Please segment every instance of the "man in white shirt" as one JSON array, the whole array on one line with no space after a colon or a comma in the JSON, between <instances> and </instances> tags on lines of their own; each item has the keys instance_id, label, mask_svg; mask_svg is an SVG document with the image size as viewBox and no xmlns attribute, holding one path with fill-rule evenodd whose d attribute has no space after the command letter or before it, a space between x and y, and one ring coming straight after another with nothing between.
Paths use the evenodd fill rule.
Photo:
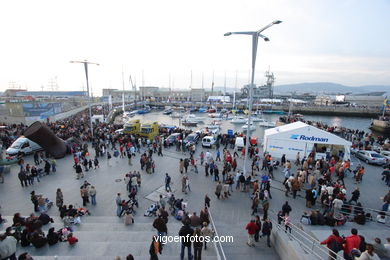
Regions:
<instances>
[{"instance_id":1,"label":"man in white shirt","mask_svg":"<svg viewBox=\"0 0 390 260\"><path fill-rule=\"evenodd\" d=\"M333 208L336 209L340 210L343 204L343 201L337 198L335 198L332 203L333 204Z\"/></svg>"}]
</instances>

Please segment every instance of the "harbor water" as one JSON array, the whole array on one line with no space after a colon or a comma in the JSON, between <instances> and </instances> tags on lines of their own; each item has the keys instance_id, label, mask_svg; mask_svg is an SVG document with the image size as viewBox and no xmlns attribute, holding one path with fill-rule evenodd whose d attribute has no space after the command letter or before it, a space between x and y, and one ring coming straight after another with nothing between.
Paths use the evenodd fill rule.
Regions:
<instances>
[{"instance_id":1,"label":"harbor water","mask_svg":"<svg viewBox=\"0 0 390 260\"><path fill-rule=\"evenodd\" d=\"M346 128L363 130L366 131L370 131L369 127L371 123L371 119L367 118L351 117L327 116L323 116L305 115L304 118L306 121L310 121L321 122L330 126L346 127ZM163 124L177 126L187 129L196 130L202 129L217 119L213 118L209 118L208 113L193 113L198 117L204 118L204 122L199 124L195 127L187 127L182 125L180 118L173 118L169 115L165 115L161 112L151 112L151 113L140 115L136 115L131 119L140 119L141 123L156 122ZM221 127L221 133L227 133L227 130L233 130L233 132L243 132L242 128L243 124L232 124L230 120L222 119L220 127ZM257 122L253 122L256 127L253 135L260 139L263 139L265 127L259 126ZM280 115L272 114L264 114L263 117L266 120L270 122L276 122Z\"/></svg>"}]
</instances>

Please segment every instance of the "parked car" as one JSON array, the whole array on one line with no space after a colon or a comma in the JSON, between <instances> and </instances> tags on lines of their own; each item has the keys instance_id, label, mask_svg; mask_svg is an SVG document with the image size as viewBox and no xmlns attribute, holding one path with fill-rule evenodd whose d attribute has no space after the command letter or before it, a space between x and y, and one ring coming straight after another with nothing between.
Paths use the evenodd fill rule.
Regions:
<instances>
[{"instance_id":1,"label":"parked car","mask_svg":"<svg viewBox=\"0 0 390 260\"><path fill-rule=\"evenodd\" d=\"M386 164L386 158L378 153L374 151L360 150L354 155L361 160L365 161L367 164L371 164L382 165Z\"/></svg>"},{"instance_id":2,"label":"parked car","mask_svg":"<svg viewBox=\"0 0 390 260\"><path fill-rule=\"evenodd\" d=\"M216 143L217 139L213 136L205 136L204 138L203 136L202 143L202 147L207 147L212 148L212 146Z\"/></svg>"},{"instance_id":3,"label":"parked car","mask_svg":"<svg viewBox=\"0 0 390 260\"><path fill-rule=\"evenodd\" d=\"M390 151L387 151L383 150L379 153L386 158L388 160L390 160Z\"/></svg>"},{"instance_id":4,"label":"parked car","mask_svg":"<svg viewBox=\"0 0 390 260\"><path fill-rule=\"evenodd\" d=\"M167 137L166 142L168 146L170 146L176 143L178 139L178 138L180 135L180 133L175 133L171 134L171 135Z\"/></svg>"},{"instance_id":5,"label":"parked car","mask_svg":"<svg viewBox=\"0 0 390 260\"><path fill-rule=\"evenodd\" d=\"M360 150L357 148L351 148L350 151L351 155L356 155L356 153Z\"/></svg>"},{"instance_id":6,"label":"parked car","mask_svg":"<svg viewBox=\"0 0 390 260\"><path fill-rule=\"evenodd\" d=\"M184 140L184 143L188 146L189 146L193 144L197 144L199 140L199 134L195 133L193 133L189 134Z\"/></svg>"},{"instance_id":7,"label":"parked car","mask_svg":"<svg viewBox=\"0 0 390 260\"><path fill-rule=\"evenodd\" d=\"M24 137L19 137L19 138L15 140L11 146L6 150L6 154L12 156L20 154L25 155L33 153L36 151L39 151L44 149L36 143Z\"/></svg>"}]
</instances>

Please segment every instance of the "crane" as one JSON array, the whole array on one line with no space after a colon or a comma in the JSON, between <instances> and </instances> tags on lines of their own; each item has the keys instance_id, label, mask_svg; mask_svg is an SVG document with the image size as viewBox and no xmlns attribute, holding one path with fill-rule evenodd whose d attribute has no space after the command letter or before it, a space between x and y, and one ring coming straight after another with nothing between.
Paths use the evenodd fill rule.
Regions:
<instances>
[{"instance_id":1,"label":"crane","mask_svg":"<svg viewBox=\"0 0 390 260\"><path fill-rule=\"evenodd\" d=\"M130 74L129 78L130 86L131 84L134 95L134 103L136 107L137 94L136 96L136 84L135 80L134 83Z\"/></svg>"}]
</instances>

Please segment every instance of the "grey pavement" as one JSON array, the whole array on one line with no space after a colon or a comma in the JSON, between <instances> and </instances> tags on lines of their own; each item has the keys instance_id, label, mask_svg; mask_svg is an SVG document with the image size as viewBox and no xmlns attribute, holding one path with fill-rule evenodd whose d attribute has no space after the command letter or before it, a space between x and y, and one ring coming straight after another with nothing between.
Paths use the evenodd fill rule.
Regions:
<instances>
[{"instance_id":1,"label":"grey pavement","mask_svg":"<svg viewBox=\"0 0 390 260\"><path fill-rule=\"evenodd\" d=\"M56 188L61 188L64 195L64 204L82 205L79 188L86 180L97 188L97 206L87 205L92 215L83 217L81 225L75 228L75 234L80 242L74 247L70 247L65 243L40 249L30 248L18 248L19 253L25 251L31 252L35 259L53 259L53 255L58 255L60 259L113 259L116 255L123 256L132 253L136 259L148 259L149 246L155 231L152 226L153 218L144 217L143 213L153 202L145 198L163 185L166 171L171 175L176 197L185 199L188 203L188 211L198 213L203 206L205 192L211 197L211 211L219 235L231 235L235 238L233 243L221 243L228 259L256 259L260 257L271 260L279 258L274 249L266 247L266 241L261 239L254 248L246 245L247 238L245 226L251 218L250 213L251 202L248 194L234 190L231 196L225 200L218 200L214 194L215 184L210 177L204 177L204 167L198 166L199 174L189 171L191 190L188 194L181 193L181 175L179 171L179 159L190 156L177 151L173 148L163 150L164 157L153 156L156 166L156 173L150 175L142 172L142 184L138 195L140 206L135 217L135 224L130 226L124 226L121 220L115 216L116 207L115 202L116 193L121 192L124 198L127 193L123 178L125 173L135 170L140 170L139 155L133 158L133 166L129 166L126 158L111 162L111 167L107 166L105 158L99 157L101 169L85 173L84 179L76 180L75 175L72 156L68 156L57 161L57 173L42 178L40 182L26 188L22 188L17 177L18 167L13 166L10 174L5 175L5 183L0 185L0 213L11 222L13 213L18 212L25 216L29 215L33 210L33 206L30 200L30 192L34 190L55 202ZM367 166L363 163L367 167L363 182L359 186L361 193L361 201L365 207L379 209L381 205L380 197L384 195L388 189L380 179L381 167ZM275 219L273 212L277 212L287 199L293 209L291 214L293 223L297 223L305 209L304 197L293 198L284 196L284 189L281 183L283 179L282 168L274 171L275 179L272 183L270 207L270 217ZM180 245L172 243L165 246L161 259L179 259ZM168 228L169 234L176 235L182 224L170 217ZM316 227L312 232L322 239L326 232L330 232L330 227ZM216 252L211 246L207 251L203 251L205 259L216 259ZM351 177L346 177L348 196L355 186ZM62 226L60 219L56 217L54 223L49 225L57 228ZM59 216L58 210L54 207L49 210L49 214L53 216ZM371 232L373 226L363 226L358 229L368 229L364 232ZM240 157L238 161L238 168L242 168L243 161ZM30 155L25 160L32 165L33 159ZM202 149L198 144L196 155L197 157ZM0 227L3 231L10 223L5 223ZM390 235L387 228L381 238ZM215 156L216 150L210 150Z\"/></svg>"}]
</instances>

